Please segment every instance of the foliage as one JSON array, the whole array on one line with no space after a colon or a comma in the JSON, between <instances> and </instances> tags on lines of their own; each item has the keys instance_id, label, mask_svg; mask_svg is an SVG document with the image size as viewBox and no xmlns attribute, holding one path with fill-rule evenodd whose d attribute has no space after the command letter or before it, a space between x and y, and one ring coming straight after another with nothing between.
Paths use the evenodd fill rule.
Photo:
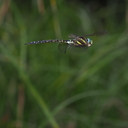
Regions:
<instances>
[{"instance_id":1,"label":"foliage","mask_svg":"<svg viewBox=\"0 0 128 128\"><path fill-rule=\"evenodd\" d=\"M84 5L77 3L67 2L62 0L38 1L30 1L30 3L26 3L21 5L17 2L4 0L1 4L0 35L0 90L1 104L0 111L1 119L0 126L8 128L18 127L19 128L33 128L31 127L42 128L50 127L57 128L70 128L68 127L77 128L75 127L82 128L104 128L113 128L128 127L128 112L127 108L128 102L127 98L128 96L127 89L128 81L128 71L127 73L128 65L127 53L128 49L127 45L128 39L127 33L128 17L128 11L127 1L123 1L127 4L119 4L116 0L113 5L109 0L107 5L96 10L91 10L90 6L93 7L88 3ZM23 44L36 40L51 39L57 38L68 39L68 35L72 33L83 35L89 34L101 30L108 30L108 35L90 37L95 42L85 53L76 53L68 51L66 54L60 53L57 48L57 44L44 44L27 46Z\"/></svg>"}]
</instances>

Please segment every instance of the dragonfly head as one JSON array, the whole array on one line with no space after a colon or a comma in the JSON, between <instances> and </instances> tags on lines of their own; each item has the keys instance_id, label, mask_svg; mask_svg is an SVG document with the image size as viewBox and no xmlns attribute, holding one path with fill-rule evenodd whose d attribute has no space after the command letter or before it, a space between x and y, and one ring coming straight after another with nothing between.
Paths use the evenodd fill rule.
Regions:
<instances>
[{"instance_id":1,"label":"dragonfly head","mask_svg":"<svg viewBox=\"0 0 128 128\"><path fill-rule=\"evenodd\" d=\"M87 39L88 47L90 47L93 43L93 41L89 38L85 38Z\"/></svg>"}]
</instances>

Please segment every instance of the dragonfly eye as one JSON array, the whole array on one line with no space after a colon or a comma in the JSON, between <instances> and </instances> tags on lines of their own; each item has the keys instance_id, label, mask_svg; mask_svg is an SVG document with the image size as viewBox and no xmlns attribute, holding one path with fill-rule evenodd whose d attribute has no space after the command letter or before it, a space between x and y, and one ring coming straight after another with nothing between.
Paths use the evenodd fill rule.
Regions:
<instances>
[{"instance_id":1,"label":"dragonfly eye","mask_svg":"<svg viewBox=\"0 0 128 128\"><path fill-rule=\"evenodd\" d=\"M90 38L87 38L88 46L91 46L93 42Z\"/></svg>"}]
</instances>

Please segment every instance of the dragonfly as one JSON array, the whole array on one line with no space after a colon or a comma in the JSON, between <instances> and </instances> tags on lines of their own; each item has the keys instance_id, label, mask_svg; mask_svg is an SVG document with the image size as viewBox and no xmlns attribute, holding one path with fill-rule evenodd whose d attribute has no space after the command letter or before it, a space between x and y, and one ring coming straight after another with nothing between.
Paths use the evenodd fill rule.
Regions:
<instances>
[{"instance_id":1,"label":"dragonfly","mask_svg":"<svg viewBox=\"0 0 128 128\"><path fill-rule=\"evenodd\" d=\"M69 38L71 38L67 40L59 39L51 39L39 41L35 41L24 44L27 45L37 44L48 43L57 43L57 42L59 43L58 47L61 52L66 53L67 49L70 48L74 48L83 49L85 50L93 44L93 39L92 41L89 37L88 39L87 36L91 36L100 35L106 34L106 32L97 32L95 33L83 36L79 36L74 34L69 35Z\"/></svg>"}]
</instances>

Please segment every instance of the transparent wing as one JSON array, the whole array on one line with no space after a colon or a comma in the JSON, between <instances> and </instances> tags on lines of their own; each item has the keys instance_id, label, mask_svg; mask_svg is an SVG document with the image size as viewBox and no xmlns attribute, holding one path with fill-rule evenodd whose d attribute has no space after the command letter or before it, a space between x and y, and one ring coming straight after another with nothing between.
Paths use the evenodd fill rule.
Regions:
<instances>
[{"instance_id":1,"label":"transparent wing","mask_svg":"<svg viewBox=\"0 0 128 128\"><path fill-rule=\"evenodd\" d=\"M84 35L85 36L95 36L106 35L108 32L105 30L101 31L99 31L92 34Z\"/></svg>"},{"instance_id":2,"label":"transparent wing","mask_svg":"<svg viewBox=\"0 0 128 128\"><path fill-rule=\"evenodd\" d=\"M71 45L68 47L68 50L72 52L79 53L85 52L88 48L87 46L82 46L84 47L80 46L82 47L78 47Z\"/></svg>"},{"instance_id":3,"label":"transparent wing","mask_svg":"<svg viewBox=\"0 0 128 128\"><path fill-rule=\"evenodd\" d=\"M94 36L106 35L108 32L105 30L101 31L99 31L92 34L88 34L83 36L81 37ZM71 34L70 33L69 38L75 38L80 37L82 36L74 35L76 34Z\"/></svg>"},{"instance_id":4,"label":"transparent wing","mask_svg":"<svg viewBox=\"0 0 128 128\"><path fill-rule=\"evenodd\" d=\"M69 38L73 38L80 37L74 34L70 34L69 37Z\"/></svg>"},{"instance_id":5,"label":"transparent wing","mask_svg":"<svg viewBox=\"0 0 128 128\"><path fill-rule=\"evenodd\" d=\"M65 43L59 43L58 48L60 52L65 53L66 53L67 50L69 46L69 44Z\"/></svg>"}]
</instances>

